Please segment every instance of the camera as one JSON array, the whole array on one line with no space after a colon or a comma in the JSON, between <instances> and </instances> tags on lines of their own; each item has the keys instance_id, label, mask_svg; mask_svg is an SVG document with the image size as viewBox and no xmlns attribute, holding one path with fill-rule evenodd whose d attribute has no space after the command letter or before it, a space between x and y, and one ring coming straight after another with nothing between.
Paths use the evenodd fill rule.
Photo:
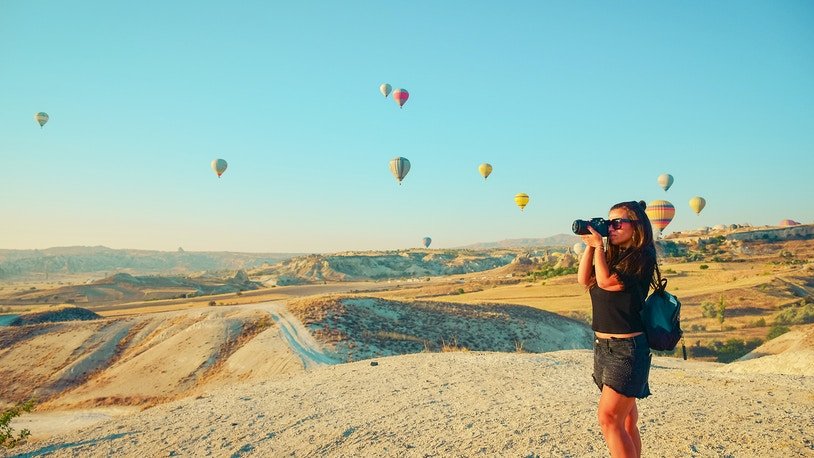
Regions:
<instances>
[{"instance_id":1,"label":"camera","mask_svg":"<svg viewBox=\"0 0 814 458\"><path fill-rule=\"evenodd\" d=\"M607 237L609 233L609 221L601 217L596 217L587 221L585 220L575 220L572 225L572 231L578 235L582 235L591 234L587 227L590 226L603 237Z\"/></svg>"}]
</instances>

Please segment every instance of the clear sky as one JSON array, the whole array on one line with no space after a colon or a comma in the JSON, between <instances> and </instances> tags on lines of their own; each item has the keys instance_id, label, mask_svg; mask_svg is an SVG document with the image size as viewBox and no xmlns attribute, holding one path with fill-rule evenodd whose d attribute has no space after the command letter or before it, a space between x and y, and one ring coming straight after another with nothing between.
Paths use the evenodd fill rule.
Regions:
<instances>
[{"instance_id":1,"label":"clear sky","mask_svg":"<svg viewBox=\"0 0 814 458\"><path fill-rule=\"evenodd\" d=\"M678 208L666 232L724 223L775 224L785 218L814 223L814 1L553 2L417 1L408 2L216 1L0 0L0 156L4 171L0 183L0 249L99 244L115 248L298 252L409 248L419 246L423 236L433 237L433 249L479 242L569 233L572 220L604 215L618 201L668 199ZM381 82L408 89L411 97L402 110L377 92ZM407 156L413 167L400 187L388 170L393 156ZM707 208L698 216L686 204L694 194L707 198ZM220 180L209 167L214 157L227 160L230 167ZM663 171L675 175L675 185L665 193L655 180ZM532 197L523 213L512 200L519 191ZM484 160L495 167L486 183L476 170ZM42 130L32 118L38 110L52 117Z\"/></svg>"}]
</instances>

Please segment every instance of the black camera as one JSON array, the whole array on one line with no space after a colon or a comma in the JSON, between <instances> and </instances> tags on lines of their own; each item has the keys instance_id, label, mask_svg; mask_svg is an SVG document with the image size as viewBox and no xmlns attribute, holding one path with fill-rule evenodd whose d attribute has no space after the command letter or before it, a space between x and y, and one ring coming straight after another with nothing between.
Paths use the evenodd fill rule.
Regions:
<instances>
[{"instance_id":1,"label":"black camera","mask_svg":"<svg viewBox=\"0 0 814 458\"><path fill-rule=\"evenodd\" d=\"M607 237L609 233L609 221L601 217L595 217L588 221L584 220L575 220L572 225L572 231L578 235L582 235L591 234L587 227L590 226L603 237Z\"/></svg>"}]
</instances>

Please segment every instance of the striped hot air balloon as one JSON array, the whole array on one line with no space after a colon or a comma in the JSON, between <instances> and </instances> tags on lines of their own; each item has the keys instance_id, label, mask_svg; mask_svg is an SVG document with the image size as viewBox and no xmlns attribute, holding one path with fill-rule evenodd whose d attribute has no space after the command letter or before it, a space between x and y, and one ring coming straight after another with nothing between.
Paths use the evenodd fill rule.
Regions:
<instances>
[{"instance_id":1,"label":"striped hot air balloon","mask_svg":"<svg viewBox=\"0 0 814 458\"><path fill-rule=\"evenodd\" d=\"M483 177L485 181L491 173L493 169L492 165L491 165L487 163L481 163L478 168L479 172Z\"/></svg>"},{"instance_id":2,"label":"striped hot air balloon","mask_svg":"<svg viewBox=\"0 0 814 458\"><path fill-rule=\"evenodd\" d=\"M405 104L409 97L409 93L406 89L398 88L393 91L393 97L394 101L398 104L400 108Z\"/></svg>"},{"instance_id":3,"label":"striped hot air balloon","mask_svg":"<svg viewBox=\"0 0 814 458\"><path fill-rule=\"evenodd\" d=\"M429 237L425 237L422 239L422 243L425 248L428 248L430 245L432 241L433 240Z\"/></svg>"},{"instance_id":4,"label":"striped hot air balloon","mask_svg":"<svg viewBox=\"0 0 814 458\"><path fill-rule=\"evenodd\" d=\"M391 172L397 180L400 185L404 177L406 176L410 169L410 161L403 157L396 157L391 159L389 164Z\"/></svg>"},{"instance_id":5,"label":"striped hot air balloon","mask_svg":"<svg viewBox=\"0 0 814 458\"><path fill-rule=\"evenodd\" d=\"M47 123L49 119L49 115L47 113L43 112L39 112L34 115L34 120L39 124L41 128Z\"/></svg>"},{"instance_id":6,"label":"striped hot air balloon","mask_svg":"<svg viewBox=\"0 0 814 458\"><path fill-rule=\"evenodd\" d=\"M658 229L659 234L670 224L675 214L675 207L669 202L665 200L654 200L648 204L645 211L654 228Z\"/></svg>"},{"instance_id":7,"label":"striped hot air balloon","mask_svg":"<svg viewBox=\"0 0 814 458\"><path fill-rule=\"evenodd\" d=\"M523 193L519 193L515 195L514 200L517 206L523 211L525 207L528 203L529 201L529 197L527 194Z\"/></svg>"}]
</instances>

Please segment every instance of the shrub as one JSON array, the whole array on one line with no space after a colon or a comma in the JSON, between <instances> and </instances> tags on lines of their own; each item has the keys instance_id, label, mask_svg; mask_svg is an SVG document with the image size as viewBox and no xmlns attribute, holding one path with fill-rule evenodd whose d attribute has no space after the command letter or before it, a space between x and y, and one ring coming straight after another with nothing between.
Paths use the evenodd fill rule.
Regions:
<instances>
[{"instance_id":1,"label":"shrub","mask_svg":"<svg viewBox=\"0 0 814 458\"><path fill-rule=\"evenodd\" d=\"M694 324L690 326L690 331L695 332L702 331L706 331L706 326L704 325Z\"/></svg>"},{"instance_id":2,"label":"shrub","mask_svg":"<svg viewBox=\"0 0 814 458\"><path fill-rule=\"evenodd\" d=\"M527 276L531 277L530 281L535 281L539 279L546 279L559 276L574 274L576 274L578 269L577 267L558 267L548 266L536 271L529 272Z\"/></svg>"},{"instance_id":3,"label":"shrub","mask_svg":"<svg viewBox=\"0 0 814 458\"><path fill-rule=\"evenodd\" d=\"M208 303L209 306L215 306L217 305L216 301L213 300Z\"/></svg>"},{"instance_id":4,"label":"shrub","mask_svg":"<svg viewBox=\"0 0 814 458\"><path fill-rule=\"evenodd\" d=\"M781 335L790 331L790 328L784 325L774 324L770 329L766 337L767 340L771 340Z\"/></svg>"},{"instance_id":5,"label":"shrub","mask_svg":"<svg viewBox=\"0 0 814 458\"><path fill-rule=\"evenodd\" d=\"M15 437L13 428L9 425L12 419L20 415L24 412L31 412L35 404L35 400L30 400L23 403L19 404L0 413L0 446L6 448L12 448L24 442L26 437L30 435L30 431L26 429L21 430Z\"/></svg>"},{"instance_id":6,"label":"shrub","mask_svg":"<svg viewBox=\"0 0 814 458\"><path fill-rule=\"evenodd\" d=\"M747 326L752 327L764 327L766 326L766 322L764 318L760 318L752 322Z\"/></svg>"},{"instance_id":7,"label":"shrub","mask_svg":"<svg viewBox=\"0 0 814 458\"><path fill-rule=\"evenodd\" d=\"M707 301L701 303L702 316L706 318L715 318L717 315L717 308L715 303Z\"/></svg>"},{"instance_id":8,"label":"shrub","mask_svg":"<svg viewBox=\"0 0 814 458\"><path fill-rule=\"evenodd\" d=\"M759 346L762 342L760 339L751 339L747 341L736 339L730 339L723 343L716 341L713 344L717 352L717 361L727 363L731 362L745 355Z\"/></svg>"},{"instance_id":9,"label":"shrub","mask_svg":"<svg viewBox=\"0 0 814 458\"><path fill-rule=\"evenodd\" d=\"M775 323L786 325L795 324L803 324L814 323L814 304L805 304L807 305L788 308L778 313L775 317Z\"/></svg>"},{"instance_id":10,"label":"shrub","mask_svg":"<svg viewBox=\"0 0 814 458\"><path fill-rule=\"evenodd\" d=\"M699 267L700 270L705 270L709 268L709 266L705 264L701 264Z\"/></svg>"}]
</instances>

